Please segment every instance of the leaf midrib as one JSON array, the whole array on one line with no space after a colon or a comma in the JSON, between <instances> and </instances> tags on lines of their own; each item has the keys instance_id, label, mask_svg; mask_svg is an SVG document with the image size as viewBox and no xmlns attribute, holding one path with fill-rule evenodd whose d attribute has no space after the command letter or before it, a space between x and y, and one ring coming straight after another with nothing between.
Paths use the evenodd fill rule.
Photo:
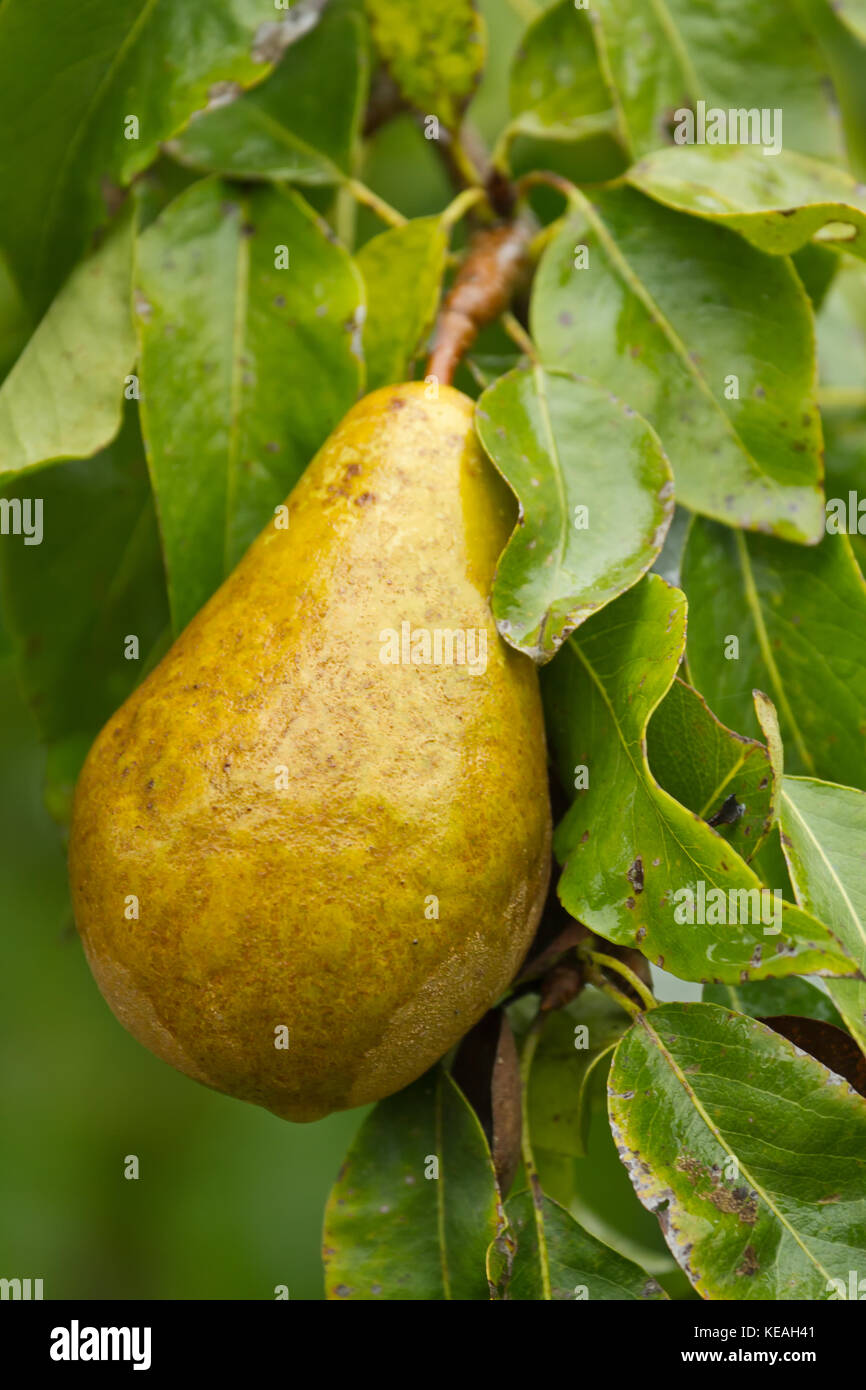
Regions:
<instances>
[{"instance_id":1,"label":"leaf midrib","mask_svg":"<svg viewBox=\"0 0 866 1390\"><path fill-rule=\"evenodd\" d=\"M575 637L570 637L568 642L574 649L596 687L608 711L625 753L634 770L638 783L662 829L668 834L681 851L685 859L698 870L716 887L720 886L711 875L708 865L696 861L689 849L681 840L656 799L656 791L669 796L655 781L646 759L642 759L642 767L636 762L617 714L602 682L588 658L583 654ZM649 721L649 715L640 736L645 738L646 726ZM664 697L665 690L659 698L658 705ZM677 806L681 804L670 798ZM744 865L750 873L749 865ZM648 932L653 930L650 924Z\"/></svg>"},{"instance_id":2,"label":"leaf midrib","mask_svg":"<svg viewBox=\"0 0 866 1390\"><path fill-rule=\"evenodd\" d=\"M761 466L741 436L696 364L679 334L648 287L632 266L602 218L584 195L576 189L572 200L580 208L605 250L613 267L619 274L626 287L640 303L650 318L665 336L676 356L704 399L710 404L726 432L742 456L753 469L755 477L768 486L781 498L783 494L783 487L773 475Z\"/></svg>"},{"instance_id":3,"label":"leaf midrib","mask_svg":"<svg viewBox=\"0 0 866 1390\"><path fill-rule=\"evenodd\" d=\"M791 731L800 757L814 775L815 767L787 697L782 680L771 649L760 600L745 539L741 530L735 530L734 535L743 582L743 587L747 605L752 615L760 651L775 691L776 703L783 712L787 724Z\"/></svg>"},{"instance_id":4,"label":"leaf midrib","mask_svg":"<svg viewBox=\"0 0 866 1390\"><path fill-rule=\"evenodd\" d=\"M748 1182L780 1224L786 1229L805 1255L829 1282L832 1276L803 1242L795 1229L778 1209L769 1195L753 1176L724 1138L705 1110L702 1103L673 1056L668 1051L661 1039L647 1020L647 1014L641 1013L636 1020L646 1031L657 1046L660 1053L668 1063L675 1077L679 1081L700 1117L719 1145L737 1165L737 1170Z\"/></svg>"},{"instance_id":5,"label":"leaf midrib","mask_svg":"<svg viewBox=\"0 0 866 1390\"><path fill-rule=\"evenodd\" d=\"M559 587L555 580L566 570L567 547L568 541L567 504L562 465L551 419L546 386L546 373L540 363L533 366L533 374L545 438L556 484L560 514L556 575L550 578L554 597L547 605L545 614L539 627L538 646L544 648L545 631Z\"/></svg>"},{"instance_id":6,"label":"leaf midrib","mask_svg":"<svg viewBox=\"0 0 866 1390\"><path fill-rule=\"evenodd\" d=\"M808 822L785 789L783 781L782 792L782 800L788 804L802 825L805 832L814 845L831 878L836 885L862 941L864 949L864 961L866 961L866 927L860 918L835 868L827 856L820 841L812 830Z\"/></svg>"},{"instance_id":7,"label":"leaf midrib","mask_svg":"<svg viewBox=\"0 0 866 1390\"><path fill-rule=\"evenodd\" d=\"M704 89L687 47L666 0L650 0L650 5L660 26L666 35L677 58L692 99L697 100L697 93Z\"/></svg>"},{"instance_id":8,"label":"leaf midrib","mask_svg":"<svg viewBox=\"0 0 866 1390\"><path fill-rule=\"evenodd\" d=\"M144 6L133 22L116 51L85 109L77 128L67 146L56 177L43 224L42 232L35 261L36 272L40 274L44 259L45 247L51 236L54 224L54 215L60 193L64 186L68 170L81 145L82 140L101 99L113 80L128 52L133 48L161 0L145 0Z\"/></svg>"}]
</instances>

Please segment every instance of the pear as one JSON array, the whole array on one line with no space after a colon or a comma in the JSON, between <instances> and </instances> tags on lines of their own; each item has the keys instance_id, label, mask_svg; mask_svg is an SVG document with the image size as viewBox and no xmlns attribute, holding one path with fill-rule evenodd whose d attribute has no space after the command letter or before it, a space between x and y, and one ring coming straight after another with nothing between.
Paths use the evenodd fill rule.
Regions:
<instances>
[{"instance_id":1,"label":"pear","mask_svg":"<svg viewBox=\"0 0 866 1390\"><path fill-rule=\"evenodd\" d=\"M487 601L496 562L515 521L515 501L476 443L472 401L448 386L432 401L423 382L376 390L356 405L323 446L289 497L220 588L95 740L76 787L70 845L70 876L76 920L96 983L121 1023L158 1056L204 1084L299 1122L375 1100L404 1087L440 1058L494 1003L518 969L536 929L548 884L551 834L542 715L535 667L500 639Z\"/></svg>"}]
</instances>

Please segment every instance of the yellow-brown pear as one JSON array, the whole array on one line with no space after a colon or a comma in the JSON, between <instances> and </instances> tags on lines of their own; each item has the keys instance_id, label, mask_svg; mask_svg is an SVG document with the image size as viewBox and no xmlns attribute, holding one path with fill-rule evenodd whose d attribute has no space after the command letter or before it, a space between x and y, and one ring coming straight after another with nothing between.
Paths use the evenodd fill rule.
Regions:
<instances>
[{"instance_id":1,"label":"yellow-brown pear","mask_svg":"<svg viewBox=\"0 0 866 1390\"><path fill-rule=\"evenodd\" d=\"M77 922L97 984L120 1021L159 1057L211 1087L303 1122L393 1093L421 1074L478 1020L512 978L535 932L548 883L550 832L543 726L535 668L498 637L487 599L496 563L514 522L514 502L475 441L472 401L447 386L431 401L423 383L376 390L352 409L315 458L274 521L96 740L76 787L69 869Z\"/></svg>"}]
</instances>

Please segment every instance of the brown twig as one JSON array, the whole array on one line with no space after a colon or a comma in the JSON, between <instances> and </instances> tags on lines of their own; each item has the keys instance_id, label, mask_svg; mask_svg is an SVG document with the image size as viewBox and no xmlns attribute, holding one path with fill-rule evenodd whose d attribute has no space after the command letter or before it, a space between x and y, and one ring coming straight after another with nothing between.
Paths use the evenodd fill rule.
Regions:
<instances>
[{"instance_id":1,"label":"brown twig","mask_svg":"<svg viewBox=\"0 0 866 1390\"><path fill-rule=\"evenodd\" d=\"M507 308L527 269L529 244L534 229L529 221L521 218L514 222L480 230L473 238L468 253L444 302L439 316L432 350L425 373L444 384L450 383L461 358L471 346L482 327L499 317Z\"/></svg>"}]
</instances>

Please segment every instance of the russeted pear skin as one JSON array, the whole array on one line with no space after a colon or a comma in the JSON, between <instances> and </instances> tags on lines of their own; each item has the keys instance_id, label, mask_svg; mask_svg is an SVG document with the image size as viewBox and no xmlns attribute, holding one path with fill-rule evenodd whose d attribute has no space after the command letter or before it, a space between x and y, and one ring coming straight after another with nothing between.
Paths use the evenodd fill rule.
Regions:
<instances>
[{"instance_id":1,"label":"russeted pear skin","mask_svg":"<svg viewBox=\"0 0 866 1390\"><path fill-rule=\"evenodd\" d=\"M77 924L98 986L121 1023L155 1054L202 1083L300 1122L375 1100L406 1086L442 1056L495 1002L523 959L539 921L548 882L551 834L542 715L535 667L498 637L487 599L496 563L516 519L513 499L475 441L472 401L448 386L431 401L422 382L376 390L355 406L319 451L287 501L288 527L278 514L155 669L110 720L92 747L76 788L70 848L70 876ZM442 638L438 662L415 660L437 633L470 633L469 654L487 656L470 668Z\"/></svg>"}]
</instances>

